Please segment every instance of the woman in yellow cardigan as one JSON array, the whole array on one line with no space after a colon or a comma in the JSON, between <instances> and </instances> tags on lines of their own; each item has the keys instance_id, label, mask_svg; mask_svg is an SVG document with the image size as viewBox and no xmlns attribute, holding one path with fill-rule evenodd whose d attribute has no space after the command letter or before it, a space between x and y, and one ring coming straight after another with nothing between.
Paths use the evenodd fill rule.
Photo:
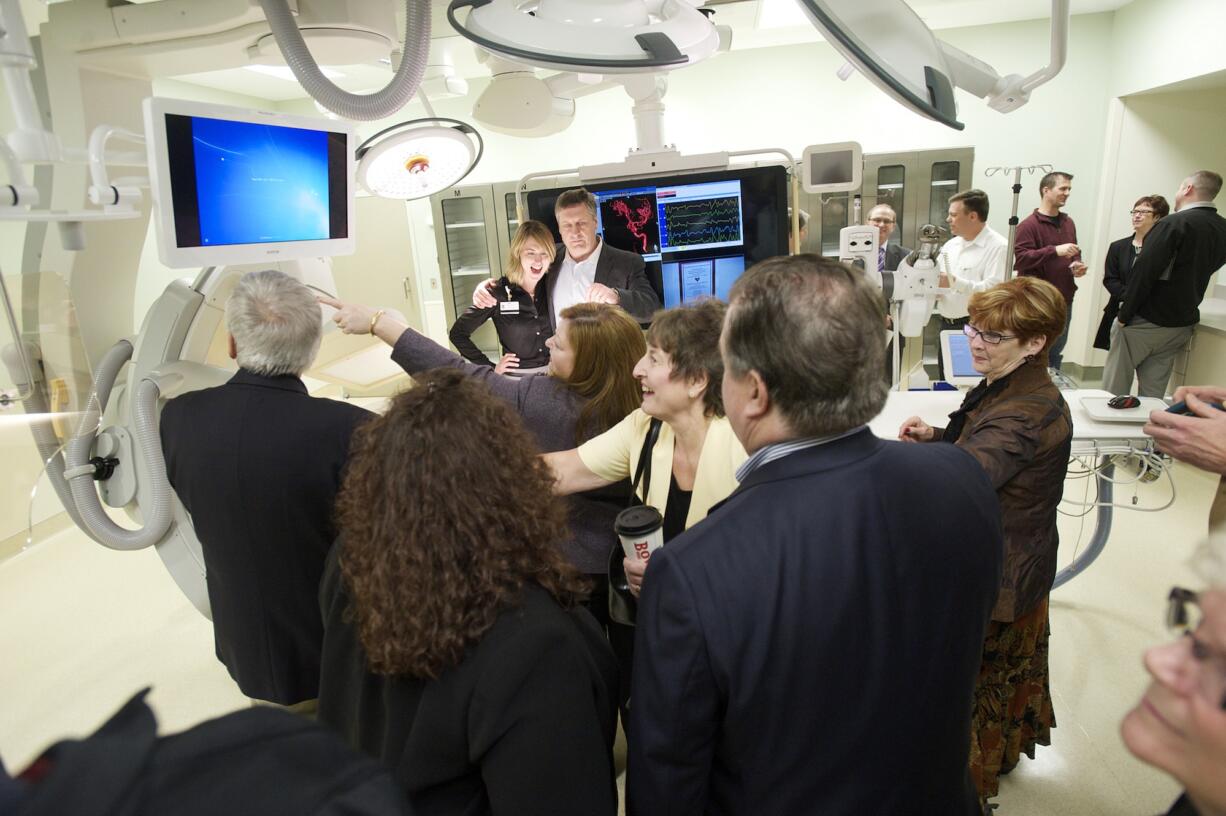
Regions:
<instances>
[{"instance_id":1,"label":"woman in yellow cardigan","mask_svg":"<svg viewBox=\"0 0 1226 816\"><path fill-rule=\"evenodd\" d=\"M726 306L718 300L709 300L657 313L647 334L647 350L633 370L643 389L642 407L602 434L574 449L546 454L542 457L555 473L555 493L563 495L595 489L629 479L637 470L652 421L661 420L659 434L651 450L650 484L645 496L642 481L636 489L641 500L661 512L664 543L705 518L711 507L726 498L737 487L736 468L748 458L724 414L722 395L723 366L718 345ZM612 621L607 633L619 666L619 706L625 723L633 660L634 628ZM639 595L648 561L623 559L626 581L633 596Z\"/></svg>"},{"instance_id":2,"label":"woman in yellow cardigan","mask_svg":"<svg viewBox=\"0 0 1226 816\"><path fill-rule=\"evenodd\" d=\"M652 418L663 421L652 451L649 494L638 496L664 516L664 542L705 518L710 508L727 497L737 486L735 471L747 456L725 417L721 393L723 367L719 351L719 337L726 306L717 300L709 300L657 313L647 335L647 352L633 370L643 389L643 406L612 428L575 449L544 455L556 478L555 492L562 495L594 489L626 479L636 472ZM630 591L639 594L647 562L624 560Z\"/></svg>"}]
</instances>

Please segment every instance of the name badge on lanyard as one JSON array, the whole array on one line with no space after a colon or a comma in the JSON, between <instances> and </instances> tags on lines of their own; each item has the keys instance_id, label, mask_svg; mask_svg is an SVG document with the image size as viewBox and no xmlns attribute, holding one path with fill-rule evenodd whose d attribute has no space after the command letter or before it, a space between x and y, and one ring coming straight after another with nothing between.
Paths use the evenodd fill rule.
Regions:
<instances>
[{"instance_id":1,"label":"name badge on lanyard","mask_svg":"<svg viewBox=\"0 0 1226 816\"><path fill-rule=\"evenodd\" d=\"M503 314L518 314L520 311L520 305L518 301L504 301L499 303L500 313Z\"/></svg>"}]
</instances>

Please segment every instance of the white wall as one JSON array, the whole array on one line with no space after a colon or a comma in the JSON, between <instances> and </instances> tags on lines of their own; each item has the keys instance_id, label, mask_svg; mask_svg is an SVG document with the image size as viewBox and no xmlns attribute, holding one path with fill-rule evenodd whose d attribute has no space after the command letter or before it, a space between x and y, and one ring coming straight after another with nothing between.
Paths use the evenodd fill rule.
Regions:
<instances>
[{"instance_id":1,"label":"white wall","mask_svg":"<svg viewBox=\"0 0 1226 816\"><path fill-rule=\"evenodd\" d=\"M1222 47L1222 35L1226 30L1226 3L1221 0L1135 0L1114 13L1114 28L1111 44L1112 96L1126 96L1188 79L1226 70L1226 51Z\"/></svg>"}]
</instances>

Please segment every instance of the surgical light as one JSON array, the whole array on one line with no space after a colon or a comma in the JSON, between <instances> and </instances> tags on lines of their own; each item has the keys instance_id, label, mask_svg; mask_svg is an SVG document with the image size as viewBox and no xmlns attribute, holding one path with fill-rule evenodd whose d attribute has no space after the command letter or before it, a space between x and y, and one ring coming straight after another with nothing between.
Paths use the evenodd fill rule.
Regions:
<instances>
[{"instance_id":1,"label":"surgical light","mask_svg":"<svg viewBox=\"0 0 1226 816\"><path fill-rule=\"evenodd\" d=\"M1032 90L1056 77L1067 59L1070 0L1052 0L1049 64L1025 77L1015 74L1001 76L992 66L938 39L905 0L797 0L803 12L827 41L848 61L838 74L844 80L854 68L898 102L917 113L959 131L965 127L957 118L955 86L986 100L990 107L1004 114L1026 104Z\"/></svg>"},{"instance_id":2,"label":"surgical light","mask_svg":"<svg viewBox=\"0 0 1226 816\"><path fill-rule=\"evenodd\" d=\"M597 74L631 73L666 70L690 65L715 53L720 48L720 32L704 13L685 0L540 0L526 3L521 0L452 0L447 10L448 20L458 33L484 49L521 65ZM457 10L471 8L464 25L457 17ZM556 50L561 42L567 45L567 51Z\"/></svg>"},{"instance_id":3,"label":"surgical light","mask_svg":"<svg viewBox=\"0 0 1226 816\"><path fill-rule=\"evenodd\" d=\"M358 161L357 178L363 188L380 197L408 200L429 196L455 185L471 172L483 155L483 141L479 133L469 125L454 119L432 117L412 120L394 125L367 139L356 151Z\"/></svg>"}]
</instances>

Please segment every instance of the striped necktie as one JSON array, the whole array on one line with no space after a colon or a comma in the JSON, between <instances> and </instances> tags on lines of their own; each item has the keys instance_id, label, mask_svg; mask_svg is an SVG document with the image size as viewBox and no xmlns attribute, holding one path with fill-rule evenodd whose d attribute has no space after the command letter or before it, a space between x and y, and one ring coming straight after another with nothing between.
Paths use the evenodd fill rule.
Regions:
<instances>
[{"instance_id":1,"label":"striped necktie","mask_svg":"<svg viewBox=\"0 0 1226 816\"><path fill-rule=\"evenodd\" d=\"M884 272L886 248L885 246L879 247L878 260L878 264L877 266L878 272Z\"/></svg>"}]
</instances>

